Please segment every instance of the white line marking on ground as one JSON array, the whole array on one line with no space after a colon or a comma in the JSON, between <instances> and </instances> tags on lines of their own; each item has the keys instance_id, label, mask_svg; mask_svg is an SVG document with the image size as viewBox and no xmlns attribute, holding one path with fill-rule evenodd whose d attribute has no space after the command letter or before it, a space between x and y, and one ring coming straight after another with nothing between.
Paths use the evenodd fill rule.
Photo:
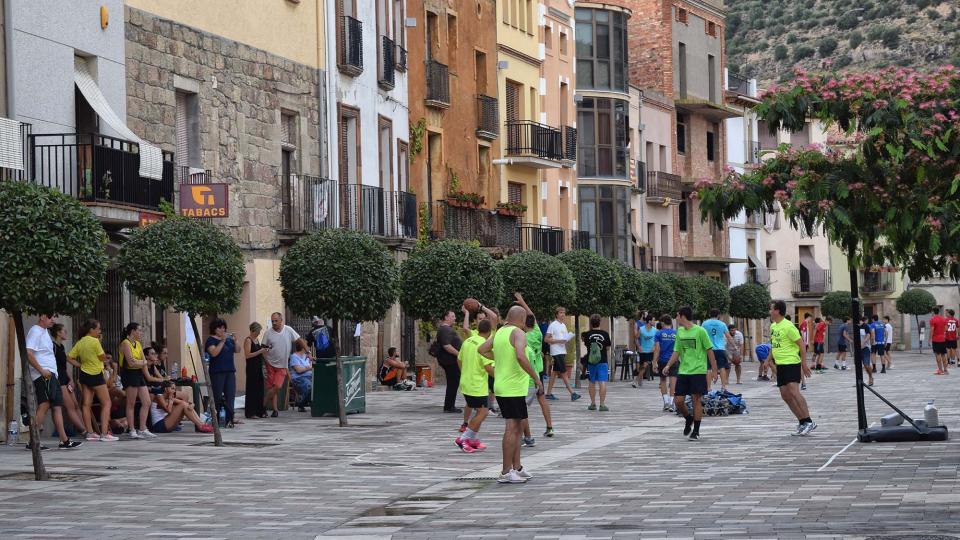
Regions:
<instances>
[{"instance_id":1,"label":"white line marking on ground","mask_svg":"<svg viewBox=\"0 0 960 540\"><path fill-rule=\"evenodd\" d=\"M825 464L820 467L816 472L821 472L827 468L837 457L848 449L859 440L855 437L851 442L842 449L830 457ZM875 423L871 423L869 427L873 427Z\"/></svg>"}]
</instances>

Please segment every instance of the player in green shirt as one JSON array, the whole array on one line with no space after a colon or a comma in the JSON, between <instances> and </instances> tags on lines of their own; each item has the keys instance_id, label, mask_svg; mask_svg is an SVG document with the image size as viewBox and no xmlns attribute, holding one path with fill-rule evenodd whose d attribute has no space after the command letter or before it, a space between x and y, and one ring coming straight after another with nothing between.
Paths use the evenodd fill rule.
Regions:
<instances>
[{"instance_id":1,"label":"player in green shirt","mask_svg":"<svg viewBox=\"0 0 960 540\"><path fill-rule=\"evenodd\" d=\"M673 355L662 370L668 373L673 364L679 360L679 370L676 382L674 400L676 408L685 419L683 434L693 441L701 439L699 432L702 416L702 396L708 392L707 378L708 360L711 373L717 378L718 372L711 340L705 329L693 323L692 309L688 306L679 308L677 318L678 326ZM693 403L693 414L691 415L685 403L685 395L691 395Z\"/></svg>"},{"instance_id":2,"label":"player in green shirt","mask_svg":"<svg viewBox=\"0 0 960 540\"><path fill-rule=\"evenodd\" d=\"M785 318L786 305L783 300L772 301L769 313L772 321L771 330L772 357L776 367L777 384L782 398L799 421L796 432L790 435L806 436L818 426L810 417L808 406L800 390L801 377L811 377L811 371L805 359L806 349L799 331L793 323Z\"/></svg>"},{"instance_id":3,"label":"player in green shirt","mask_svg":"<svg viewBox=\"0 0 960 540\"><path fill-rule=\"evenodd\" d=\"M464 396L468 414L476 409L476 415L470 419L462 435L455 440L455 444L466 453L472 453L477 450L482 450L487 447L478 439L478 433L481 425L488 413L487 403L488 379L494 373L493 360L478 353L478 348L489 338L492 328L491 320L486 319L478 322L477 327L477 334L466 339L463 343L458 355L458 360L461 370L459 389Z\"/></svg>"},{"instance_id":4,"label":"player in green shirt","mask_svg":"<svg viewBox=\"0 0 960 540\"><path fill-rule=\"evenodd\" d=\"M524 300L521 293L515 292L516 303L526 310L525 326L527 343L527 357L533 368L538 374L541 384L545 378L543 362L543 335L538 325L534 314ZM534 399L538 400L546 425L545 437L554 437L550 409L544 393L536 393L536 380L531 377L528 394L526 399L528 406ZM529 421L525 420L523 424L524 431L523 438L523 447L535 447L535 440L530 430Z\"/></svg>"}]
</instances>

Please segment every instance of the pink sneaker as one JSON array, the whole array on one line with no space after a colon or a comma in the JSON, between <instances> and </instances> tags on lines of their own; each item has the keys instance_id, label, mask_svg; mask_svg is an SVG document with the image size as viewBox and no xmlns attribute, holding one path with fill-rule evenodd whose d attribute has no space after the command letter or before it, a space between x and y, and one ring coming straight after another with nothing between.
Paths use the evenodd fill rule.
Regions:
<instances>
[{"instance_id":1,"label":"pink sneaker","mask_svg":"<svg viewBox=\"0 0 960 540\"><path fill-rule=\"evenodd\" d=\"M474 450L481 451L488 447L478 439L472 439L465 442L470 445Z\"/></svg>"},{"instance_id":2,"label":"pink sneaker","mask_svg":"<svg viewBox=\"0 0 960 540\"><path fill-rule=\"evenodd\" d=\"M463 423L459 429L459 430L460 433L464 433L466 430L469 424Z\"/></svg>"},{"instance_id":3,"label":"pink sneaker","mask_svg":"<svg viewBox=\"0 0 960 540\"><path fill-rule=\"evenodd\" d=\"M473 453L476 451L469 443L469 441L466 441L459 437L453 442L465 453Z\"/></svg>"}]
</instances>

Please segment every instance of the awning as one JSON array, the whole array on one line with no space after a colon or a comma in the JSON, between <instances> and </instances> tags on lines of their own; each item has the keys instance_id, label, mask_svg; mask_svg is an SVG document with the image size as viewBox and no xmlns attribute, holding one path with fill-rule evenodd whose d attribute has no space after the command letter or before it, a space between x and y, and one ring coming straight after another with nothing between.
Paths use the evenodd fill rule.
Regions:
<instances>
[{"instance_id":1,"label":"awning","mask_svg":"<svg viewBox=\"0 0 960 540\"><path fill-rule=\"evenodd\" d=\"M801 249L799 252L800 263L809 271L821 271L822 269L818 264L812 255L809 250Z\"/></svg>"},{"instance_id":2,"label":"awning","mask_svg":"<svg viewBox=\"0 0 960 540\"><path fill-rule=\"evenodd\" d=\"M0 168L19 170L24 170L23 149L23 144L21 132L21 122L5 118L0 118Z\"/></svg>"},{"instance_id":3,"label":"awning","mask_svg":"<svg viewBox=\"0 0 960 540\"><path fill-rule=\"evenodd\" d=\"M759 268L764 268L764 266L753 254L749 253L747 254L749 263L752 267Z\"/></svg>"},{"instance_id":4,"label":"awning","mask_svg":"<svg viewBox=\"0 0 960 540\"><path fill-rule=\"evenodd\" d=\"M158 180L162 178L163 162L162 152L160 148L142 140L128 128L123 120L114 112L91 74L86 59L79 57L75 57L75 84L89 104L103 121L122 137L139 144L140 163L139 176Z\"/></svg>"}]
</instances>

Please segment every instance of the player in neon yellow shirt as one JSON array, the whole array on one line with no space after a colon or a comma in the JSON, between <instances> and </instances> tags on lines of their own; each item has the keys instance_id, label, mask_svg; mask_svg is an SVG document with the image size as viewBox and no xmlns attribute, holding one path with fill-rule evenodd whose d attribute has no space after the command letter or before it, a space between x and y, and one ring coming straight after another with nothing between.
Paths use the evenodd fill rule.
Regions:
<instances>
[{"instance_id":1,"label":"player in neon yellow shirt","mask_svg":"<svg viewBox=\"0 0 960 540\"><path fill-rule=\"evenodd\" d=\"M777 384L782 398L799 421L796 432L790 435L806 436L818 426L810 417L807 403L800 390L801 376L810 377L811 371L805 359L806 352L801 335L794 324L785 318L786 306L784 301L778 300L771 303L770 311L771 325L771 335L772 355L776 368Z\"/></svg>"},{"instance_id":2,"label":"player in neon yellow shirt","mask_svg":"<svg viewBox=\"0 0 960 540\"><path fill-rule=\"evenodd\" d=\"M470 419L462 435L455 440L455 444L466 453L472 453L476 451L485 449L486 445L480 442L478 435L479 430L488 413L487 403L488 385L489 376L494 374L493 360L478 353L478 349L490 336L492 325L488 318L477 322L477 334L465 339L458 353L458 361L461 371L459 388L465 399L467 416L475 409L477 414Z\"/></svg>"},{"instance_id":3,"label":"player in neon yellow shirt","mask_svg":"<svg viewBox=\"0 0 960 540\"><path fill-rule=\"evenodd\" d=\"M521 293L515 292L516 303L525 309L526 315L525 327L527 342L527 357L533 368L538 374L541 384L544 380L545 376L543 361L543 336L533 312L525 302ZM528 406L534 399L538 400L546 425L545 437L554 437L550 408L543 392L537 394L535 380L531 377L528 394L526 399ZM535 441L529 427L529 420L524 420L523 447L535 447Z\"/></svg>"}]
</instances>

